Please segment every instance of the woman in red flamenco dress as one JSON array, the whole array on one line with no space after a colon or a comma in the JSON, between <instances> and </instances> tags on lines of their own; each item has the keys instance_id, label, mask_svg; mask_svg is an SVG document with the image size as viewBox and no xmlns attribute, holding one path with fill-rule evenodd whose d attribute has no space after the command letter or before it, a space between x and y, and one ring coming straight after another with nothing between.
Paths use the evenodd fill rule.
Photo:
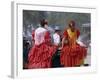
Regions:
<instances>
[{"instance_id":1,"label":"woman in red flamenco dress","mask_svg":"<svg viewBox=\"0 0 100 80\"><path fill-rule=\"evenodd\" d=\"M51 42L50 34L47 29L44 28L45 24L45 20L41 20L41 27L39 27L35 30L34 39L35 43L34 41L34 45L29 52L28 59L28 69L41 68L50 68L51 66L51 61L52 57L56 50L55 46L52 45Z\"/></svg>"},{"instance_id":2,"label":"woman in red flamenco dress","mask_svg":"<svg viewBox=\"0 0 100 80\"><path fill-rule=\"evenodd\" d=\"M76 28L75 27L75 23L72 19L72 21L70 21L68 26L69 26L64 32L62 42L61 52L60 59L61 64L65 67L72 67L81 66L84 62L84 58L86 57L87 53L87 51L85 47L79 45L76 40L77 40L80 34L79 30ZM65 40L67 40L67 41L66 45L65 42L64 44Z\"/></svg>"}]
</instances>

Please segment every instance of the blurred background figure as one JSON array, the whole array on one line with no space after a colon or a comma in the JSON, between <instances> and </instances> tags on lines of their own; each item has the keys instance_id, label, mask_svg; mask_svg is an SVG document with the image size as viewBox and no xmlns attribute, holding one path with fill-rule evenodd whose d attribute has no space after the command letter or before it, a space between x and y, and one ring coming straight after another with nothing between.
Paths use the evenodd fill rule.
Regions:
<instances>
[{"instance_id":1,"label":"blurred background figure","mask_svg":"<svg viewBox=\"0 0 100 80\"><path fill-rule=\"evenodd\" d=\"M60 37L61 34L60 33L61 31L59 27L57 25L54 29L55 31L53 35L53 41L54 45L59 46L61 42L61 35Z\"/></svg>"},{"instance_id":2,"label":"blurred background figure","mask_svg":"<svg viewBox=\"0 0 100 80\"><path fill-rule=\"evenodd\" d=\"M53 43L56 47L56 51L54 55L53 54L52 63L52 67L61 67L60 60L60 52L59 48L61 44L61 31L59 27L60 26L55 26L54 30L55 30L54 34L53 35Z\"/></svg>"},{"instance_id":3,"label":"blurred background figure","mask_svg":"<svg viewBox=\"0 0 100 80\"><path fill-rule=\"evenodd\" d=\"M27 69L28 59L28 54L30 49L30 45L31 45L29 41L25 38L27 37L23 37L23 69Z\"/></svg>"},{"instance_id":4,"label":"blurred background figure","mask_svg":"<svg viewBox=\"0 0 100 80\"><path fill-rule=\"evenodd\" d=\"M32 28L32 33L31 33L32 35L32 39L31 43L32 45L30 46L33 46L35 41L34 39L35 33L35 28Z\"/></svg>"}]
</instances>

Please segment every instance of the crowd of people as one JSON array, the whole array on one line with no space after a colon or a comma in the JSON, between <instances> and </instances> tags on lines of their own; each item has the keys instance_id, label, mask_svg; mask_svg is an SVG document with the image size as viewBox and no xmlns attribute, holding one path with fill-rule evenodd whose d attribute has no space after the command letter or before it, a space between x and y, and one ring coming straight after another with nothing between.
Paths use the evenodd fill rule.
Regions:
<instances>
[{"instance_id":1,"label":"crowd of people","mask_svg":"<svg viewBox=\"0 0 100 80\"><path fill-rule=\"evenodd\" d=\"M23 68L26 69L43 68L61 67L75 67L79 66L84 65L84 59L86 58L87 54L87 49L83 46L79 44L78 44L77 40L80 35L80 33L79 29L76 28L76 24L75 21L71 20L65 28L63 32L63 34L61 34L61 31L59 27L57 25L54 30L54 32L51 27L48 26L48 21L45 19L44 19L40 21L40 26L32 32L32 43L33 43L32 47L29 47L29 45L28 41L24 40L23 43ZM58 57L56 56L55 58L55 55L59 55ZM56 62L55 60L56 57ZM57 65L54 64L59 64Z\"/></svg>"}]
</instances>

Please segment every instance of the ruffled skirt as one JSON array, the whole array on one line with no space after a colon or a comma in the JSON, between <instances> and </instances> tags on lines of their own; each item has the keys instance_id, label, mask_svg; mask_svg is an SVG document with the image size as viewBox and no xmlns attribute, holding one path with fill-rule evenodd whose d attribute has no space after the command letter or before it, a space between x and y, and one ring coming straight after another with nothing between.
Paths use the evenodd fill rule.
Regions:
<instances>
[{"instance_id":1,"label":"ruffled skirt","mask_svg":"<svg viewBox=\"0 0 100 80\"><path fill-rule=\"evenodd\" d=\"M83 61L87 54L87 52L86 48L81 46L77 44L77 45L73 47L69 47L68 45L65 45L61 51L60 60L61 64L65 66L63 67L73 67L78 66L84 63L83 62Z\"/></svg>"},{"instance_id":2,"label":"ruffled skirt","mask_svg":"<svg viewBox=\"0 0 100 80\"><path fill-rule=\"evenodd\" d=\"M38 68L50 68L51 66L51 61L52 57L56 50L56 47L55 46L51 46L44 43L38 46L34 45L36 46L33 46L29 53L28 58L28 67L29 69Z\"/></svg>"}]
</instances>

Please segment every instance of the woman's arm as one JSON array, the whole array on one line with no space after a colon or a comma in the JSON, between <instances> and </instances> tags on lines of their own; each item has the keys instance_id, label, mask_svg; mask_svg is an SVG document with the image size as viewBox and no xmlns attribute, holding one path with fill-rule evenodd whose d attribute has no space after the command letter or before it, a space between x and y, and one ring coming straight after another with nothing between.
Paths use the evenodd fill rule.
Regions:
<instances>
[{"instance_id":1,"label":"woman's arm","mask_svg":"<svg viewBox=\"0 0 100 80\"><path fill-rule=\"evenodd\" d=\"M63 36L60 49L62 49L64 47L64 43L66 39L68 36L68 34L66 30L65 30L63 34Z\"/></svg>"},{"instance_id":2,"label":"woman's arm","mask_svg":"<svg viewBox=\"0 0 100 80\"><path fill-rule=\"evenodd\" d=\"M62 46L61 47L63 48L65 40L65 37L63 37L62 42Z\"/></svg>"},{"instance_id":3,"label":"woman's arm","mask_svg":"<svg viewBox=\"0 0 100 80\"><path fill-rule=\"evenodd\" d=\"M62 38L61 47L58 49L62 49L63 48L65 43L66 37L64 37Z\"/></svg>"}]
</instances>

